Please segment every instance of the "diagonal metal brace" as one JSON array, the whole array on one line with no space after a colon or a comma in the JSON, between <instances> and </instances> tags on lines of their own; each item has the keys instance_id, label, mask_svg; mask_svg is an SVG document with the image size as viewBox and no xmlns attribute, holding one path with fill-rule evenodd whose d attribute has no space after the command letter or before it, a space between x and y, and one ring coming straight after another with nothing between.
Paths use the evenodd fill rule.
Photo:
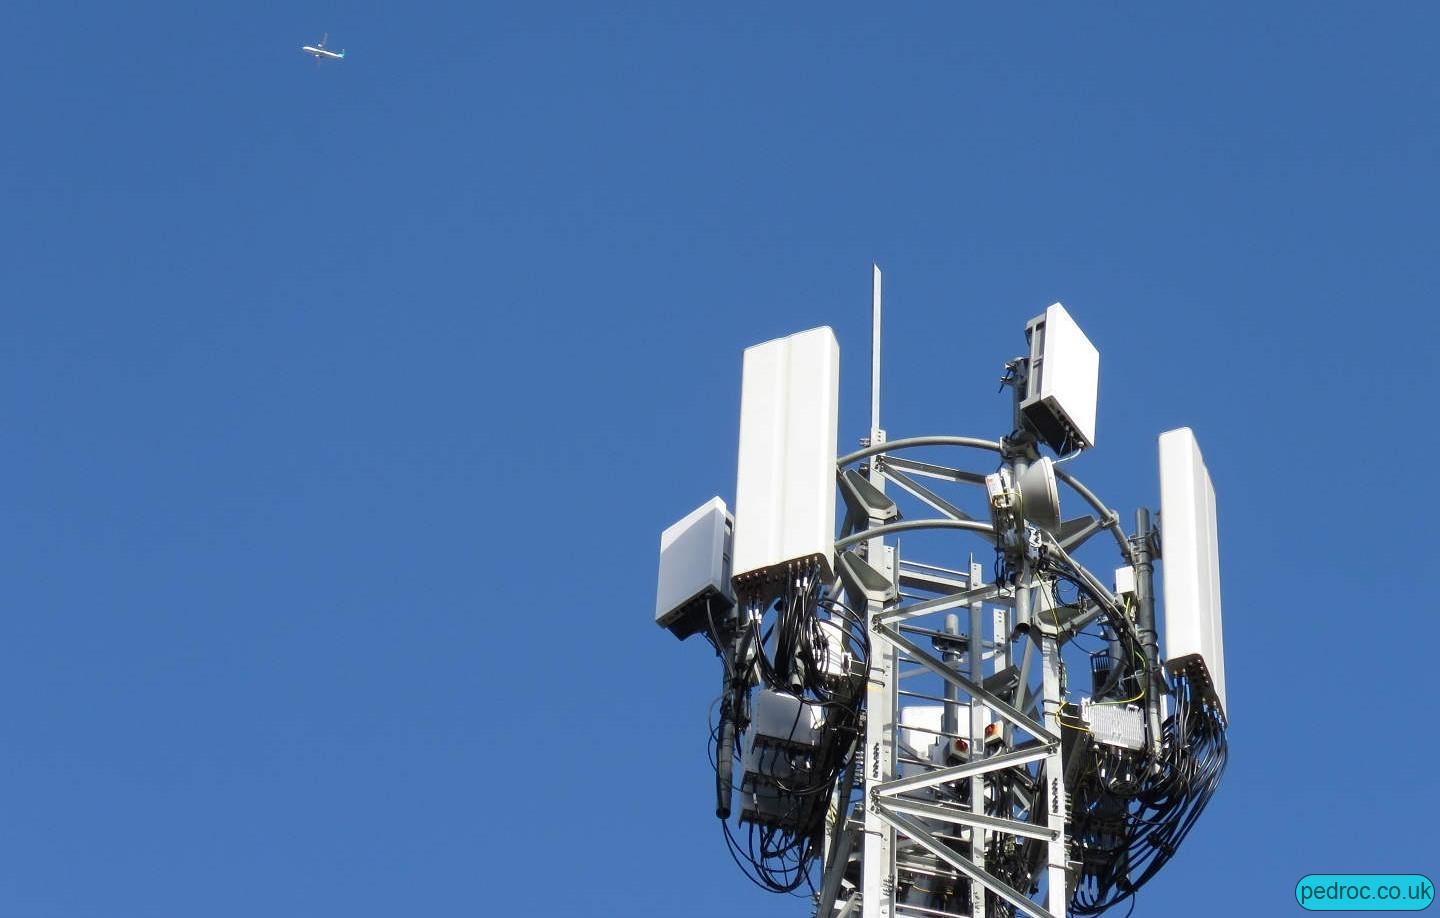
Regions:
<instances>
[{"instance_id":1,"label":"diagonal metal brace","mask_svg":"<svg viewBox=\"0 0 1440 918\"><path fill-rule=\"evenodd\" d=\"M897 795L941 784L952 782L998 770L1023 765L1043 759L1054 751L1056 745L1047 743L989 757L984 759L880 784L875 787L873 793L882 797Z\"/></svg>"},{"instance_id":2,"label":"diagonal metal brace","mask_svg":"<svg viewBox=\"0 0 1440 918\"><path fill-rule=\"evenodd\" d=\"M992 694L953 669L890 626L877 623L873 630L903 649L918 662L947 681L962 688L973 699L982 703L1018 727L1044 742L1058 744L1059 738L1016 708Z\"/></svg>"},{"instance_id":3,"label":"diagonal metal brace","mask_svg":"<svg viewBox=\"0 0 1440 918\"><path fill-rule=\"evenodd\" d=\"M906 798L887 797L874 800L876 805L888 812L895 812L967 826L977 826L1009 834L1048 841L1058 838L1058 832L1043 825L991 816L932 803L928 803Z\"/></svg>"},{"instance_id":4,"label":"diagonal metal brace","mask_svg":"<svg viewBox=\"0 0 1440 918\"><path fill-rule=\"evenodd\" d=\"M1063 918L1054 915L995 876L932 836L923 826L909 817L880 808L879 816L932 854L972 880L980 884L1014 906L1019 911L1034 918Z\"/></svg>"},{"instance_id":5,"label":"diagonal metal brace","mask_svg":"<svg viewBox=\"0 0 1440 918\"><path fill-rule=\"evenodd\" d=\"M914 474L946 481L984 486L985 480L984 474L965 471L950 467L908 459L892 455L882 455L878 461L884 471L891 468L898 469Z\"/></svg>"},{"instance_id":6,"label":"diagonal metal brace","mask_svg":"<svg viewBox=\"0 0 1440 918\"><path fill-rule=\"evenodd\" d=\"M929 506L953 519L970 520L974 517L916 481L898 470L881 464L880 469L886 478Z\"/></svg>"}]
</instances>

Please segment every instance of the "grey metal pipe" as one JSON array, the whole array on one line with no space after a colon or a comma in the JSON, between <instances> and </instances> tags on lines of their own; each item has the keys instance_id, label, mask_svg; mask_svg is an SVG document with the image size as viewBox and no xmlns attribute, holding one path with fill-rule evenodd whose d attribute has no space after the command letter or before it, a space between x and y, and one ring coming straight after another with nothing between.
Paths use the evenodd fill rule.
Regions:
<instances>
[{"instance_id":1,"label":"grey metal pipe","mask_svg":"<svg viewBox=\"0 0 1440 918\"><path fill-rule=\"evenodd\" d=\"M948 734L957 734L959 729L959 688L946 680L943 684L944 704L942 719L942 730ZM942 658L947 665L958 669L962 656L956 648L958 641L945 647ZM945 633L958 637L960 633L958 615L948 613L945 618ZM979 645L972 630L969 643L972 648ZM981 682L972 672L972 681Z\"/></svg>"},{"instance_id":2,"label":"grey metal pipe","mask_svg":"<svg viewBox=\"0 0 1440 918\"><path fill-rule=\"evenodd\" d=\"M1000 442L979 438L937 435L907 438L876 444L838 458L837 465L842 467L874 455L923 446L958 446L985 450L998 453L1004 451ZM1105 528L1111 532L1124 556L1133 563L1133 551L1119 522L1118 514L1109 508L1087 487L1062 467L1054 466L1056 477L1068 485L1098 513ZM1016 469L1017 474L1022 473L1027 464L1021 462Z\"/></svg>"},{"instance_id":3,"label":"grey metal pipe","mask_svg":"<svg viewBox=\"0 0 1440 918\"><path fill-rule=\"evenodd\" d=\"M872 455L903 449L926 446L959 446L986 450L999 453L1001 449L1000 443L979 438L937 435L906 438L873 445L850 454L837 458L837 466L844 466Z\"/></svg>"},{"instance_id":4,"label":"grey metal pipe","mask_svg":"<svg viewBox=\"0 0 1440 918\"><path fill-rule=\"evenodd\" d=\"M1119 514L1109 508L1092 492L1067 471L1056 465L1054 469L1057 478L1063 481L1085 500L1098 513L1103 524L1112 534L1125 558L1134 564L1134 553L1131 545L1119 523Z\"/></svg>"},{"instance_id":5,"label":"grey metal pipe","mask_svg":"<svg viewBox=\"0 0 1440 918\"><path fill-rule=\"evenodd\" d=\"M901 532L925 529L961 529L981 533L993 533L993 528L990 524L971 520L929 519L896 522L865 530L838 540L835 544L835 550L839 552L861 542Z\"/></svg>"},{"instance_id":6,"label":"grey metal pipe","mask_svg":"<svg viewBox=\"0 0 1440 918\"><path fill-rule=\"evenodd\" d=\"M1146 699L1147 720L1150 731L1152 752L1158 757L1161 743L1160 698L1164 689L1158 652L1154 597L1153 566L1150 548L1151 521L1148 509L1142 508L1136 511L1135 565L1136 575L1136 626L1145 657Z\"/></svg>"}]
</instances>

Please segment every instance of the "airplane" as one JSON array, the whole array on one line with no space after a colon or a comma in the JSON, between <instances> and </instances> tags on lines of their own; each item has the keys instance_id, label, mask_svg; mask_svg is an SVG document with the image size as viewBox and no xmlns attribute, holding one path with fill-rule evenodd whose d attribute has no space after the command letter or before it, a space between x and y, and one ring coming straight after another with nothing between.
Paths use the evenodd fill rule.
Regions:
<instances>
[{"instance_id":1,"label":"airplane","mask_svg":"<svg viewBox=\"0 0 1440 918\"><path fill-rule=\"evenodd\" d=\"M337 51L326 50L325 45L328 38L328 33L325 33L321 40L318 44L312 46L308 45L302 47L302 51L313 55L318 63L326 59L341 60L345 58L345 50Z\"/></svg>"}]
</instances>

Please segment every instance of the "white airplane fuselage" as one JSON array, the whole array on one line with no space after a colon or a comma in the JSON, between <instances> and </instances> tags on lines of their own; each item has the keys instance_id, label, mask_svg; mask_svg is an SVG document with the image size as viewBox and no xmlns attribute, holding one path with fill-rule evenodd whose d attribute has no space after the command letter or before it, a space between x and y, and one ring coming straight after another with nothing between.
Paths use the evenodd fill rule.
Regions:
<instances>
[{"instance_id":1,"label":"white airplane fuselage","mask_svg":"<svg viewBox=\"0 0 1440 918\"><path fill-rule=\"evenodd\" d=\"M315 56L317 60L322 59L327 59L340 60L344 58L344 51L336 52L319 47L306 45L302 47L302 51Z\"/></svg>"}]
</instances>

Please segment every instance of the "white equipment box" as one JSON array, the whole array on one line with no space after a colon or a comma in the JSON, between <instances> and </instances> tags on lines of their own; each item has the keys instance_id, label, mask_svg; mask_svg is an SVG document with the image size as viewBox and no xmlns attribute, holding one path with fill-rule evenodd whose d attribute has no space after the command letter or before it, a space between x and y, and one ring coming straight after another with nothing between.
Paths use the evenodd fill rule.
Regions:
<instances>
[{"instance_id":1,"label":"white equipment box","mask_svg":"<svg viewBox=\"0 0 1440 918\"><path fill-rule=\"evenodd\" d=\"M1114 582L1114 591L1117 596L1123 596L1127 595L1134 596L1137 592L1135 568L1131 565L1115 569Z\"/></svg>"},{"instance_id":2,"label":"white equipment box","mask_svg":"<svg viewBox=\"0 0 1440 918\"><path fill-rule=\"evenodd\" d=\"M655 616L656 623L682 639L710 627L710 617L718 624L734 604L731 588L731 548L734 523L722 498L714 497L663 532L660 541L660 557Z\"/></svg>"},{"instance_id":3,"label":"white equipment box","mask_svg":"<svg viewBox=\"0 0 1440 918\"><path fill-rule=\"evenodd\" d=\"M1166 667L1172 671L1188 671L1215 696L1223 713L1226 709L1225 679L1215 495L1211 479L1191 429L1183 428L1162 433L1159 442L1161 494L1161 529Z\"/></svg>"},{"instance_id":4,"label":"white equipment box","mask_svg":"<svg viewBox=\"0 0 1440 918\"><path fill-rule=\"evenodd\" d=\"M839 346L829 327L821 327L747 348L744 354L737 485L734 568L736 586L782 581L792 564L819 562L823 579L832 577L835 517L839 363Z\"/></svg>"},{"instance_id":5,"label":"white equipment box","mask_svg":"<svg viewBox=\"0 0 1440 918\"><path fill-rule=\"evenodd\" d=\"M756 694L752 708L752 718L742 759L741 796L741 820L775 827L790 828L804 823L815 806L826 806L829 801L818 795L795 795L793 791L807 786L811 779L825 721L824 706L783 693L764 688Z\"/></svg>"},{"instance_id":6,"label":"white equipment box","mask_svg":"<svg viewBox=\"0 0 1440 918\"><path fill-rule=\"evenodd\" d=\"M1029 372L1021 410L1048 445L1058 453L1094 447L1095 441L1099 356L1098 351L1060 303L1056 303L1026 325L1031 348Z\"/></svg>"},{"instance_id":7,"label":"white equipment box","mask_svg":"<svg viewBox=\"0 0 1440 918\"><path fill-rule=\"evenodd\" d=\"M1145 744L1144 712L1137 707L1123 706L1110 703L1094 703L1087 701L1082 705L1082 719L1089 724L1094 742L1132 750L1144 749Z\"/></svg>"},{"instance_id":8,"label":"white equipment box","mask_svg":"<svg viewBox=\"0 0 1440 918\"><path fill-rule=\"evenodd\" d=\"M843 622L836 617L818 621L818 627L822 640L813 648L819 669L823 678L833 682L840 682L848 679L850 675L850 663L852 658L846 636L847 631Z\"/></svg>"}]
</instances>

